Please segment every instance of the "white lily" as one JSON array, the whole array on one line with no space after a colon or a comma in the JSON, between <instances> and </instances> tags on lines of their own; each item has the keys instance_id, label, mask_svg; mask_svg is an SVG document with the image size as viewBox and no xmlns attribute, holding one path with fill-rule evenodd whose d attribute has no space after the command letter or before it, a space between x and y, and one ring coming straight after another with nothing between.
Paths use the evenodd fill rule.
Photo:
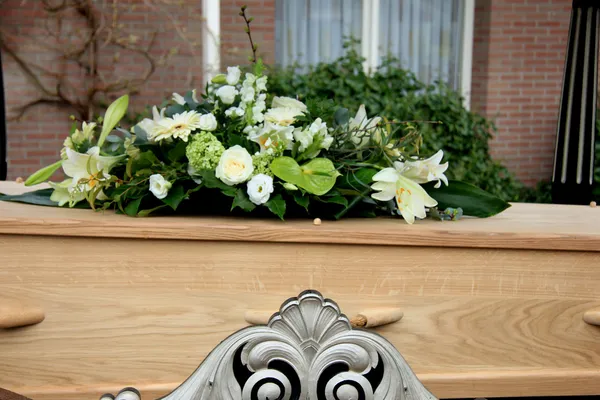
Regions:
<instances>
[{"instance_id":1,"label":"white lily","mask_svg":"<svg viewBox=\"0 0 600 400\"><path fill-rule=\"evenodd\" d=\"M425 183L433 181L437 181L435 188L440 188L442 181L448 186L448 180L444 173L448 168L448 162L441 164L440 163L443 158L443 151L440 150L430 158L423 160L410 160L403 163L398 162L398 169L405 169L403 175L412 180L418 183Z\"/></svg>"},{"instance_id":2,"label":"white lily","mask_svg":"<svg viewBox=\"0 0 600 400\"><path fill-rule=\"evenodd\" d=\"M57 202L59 206L64 206L67 202L71 206L80 201L84 200L85 196L83 192L78 191L74 190L73 179L67 179L62 182L58 183L52 182L48 182L49 184L54 190L50 197L50 200Z\"/></svg>"},{"instance_id":3,"label":"white lily","mask_svg":"<svg viewBox=\"0 0 600 400\"><path fill-rule=\"evenodd\" d=\"M376 133L377 126L381 120L381 117L367 118L366 110L364 105L361 105L354 118L349 121L349 128L353 133L352 141L358 149L368 144L372 134Z\"/></svg>"},{"instance_id":4,"label":"white lily","mask_svg":"<svg viewBox=\"0 0 600 400\"><path fill-rule=\"evenodd\" d=\"M417 183L403 175L403 170L398 170L394 168L385 168L373 176L374 184L370 187L378 192L371 195L372 198L381 201L387 201L395 199L399 211L407 223L414 224L415 217L422 219L426 217L426 207L433 207L437 205L437 201L429 196L427 192Z\"/></svg>"},{"instance_id":5,"label":"white lily","mask_svg":"<svg viewBox=\"0 0 600 400\"><path fill-rule=\"evenodd\" d=\"M111 178L108 172L125 156L99 156L100 149L97 145L88 150L85 154L79 153L67 147L66 152L67 159L61 164L66 175L72 178L71 186L72 190L85 193L104 183Z\"/></svg>"},{"instance_id":6,"label":"white lily","mask_svg":"<svg viewBox=\"0 0 600 400\"><path fill-rule=\"evenodd\" d=\"M177 93L173 93L172 96L172 100L178 104L180 105L184 105L186 103L184 97L181 95Z\"/></svg>"},{"instance_id":7,"label":"white lily","mask_svg":"<svg viewBox=\"0 0 600 400\"><path fill-rule=\"evenodd\" d=\"M272 151L279 149L290 149L294 138L293 134L294 130L294 126L283 126L276 124L266 122L261 129L248 129L248 139L259 144L262 152L268 151L269 149L273 149Z\"/></svg>"}]
</instances>

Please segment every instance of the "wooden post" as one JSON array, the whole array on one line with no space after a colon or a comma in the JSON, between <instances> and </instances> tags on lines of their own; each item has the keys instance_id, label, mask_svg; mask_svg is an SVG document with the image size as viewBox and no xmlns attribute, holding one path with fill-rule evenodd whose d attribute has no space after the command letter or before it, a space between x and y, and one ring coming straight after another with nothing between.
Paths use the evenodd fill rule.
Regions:
<instances>
[{"instance_id":1,"label":"wooden post","mask_svg":"<svg viewBox=\"0 0 600 400\"><path fill-rule=\"evenodd\" d=\"M567 204L589 204L592 199L594 172L594 156L597 106L598 46L599 39L598 30L600 23L600 3L596 0L573 0L571 20L563 81L563 86L560 105L552 184L552 197L554 203Z\"/></svg>"},{"instance_id":2,"label":"wooden post","mask_svg":"<svg viewBox=\"0 0 600 400\"><path fill-rule=\"evenodd\" d=\"M0 181L5 180L7 176L7 144L6 121L6 114L4 96L3 72L2 67L2 56L0 50Z\"/></svg>"}]
</instances>

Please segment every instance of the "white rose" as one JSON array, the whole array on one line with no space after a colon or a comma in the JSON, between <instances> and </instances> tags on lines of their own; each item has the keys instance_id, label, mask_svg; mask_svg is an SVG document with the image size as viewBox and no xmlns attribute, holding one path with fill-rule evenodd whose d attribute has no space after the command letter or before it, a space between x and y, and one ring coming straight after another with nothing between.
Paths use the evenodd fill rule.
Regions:
<instances>
[{"instance_id":1,"label":"white rose","mask_svg":"<svg viewBox=\"0 0 600 400\"><path fill-rule=\"evenodd\" d=\"M176 103L180 105L184 105L185 104L185 100L184 97L177 93L173 93L172 96L172 100L176 102Z\"/></svg>"},{"instance_id":2,"label":"white rose","mask_svg":"<svg viewBox=\"0 0 600 400\"><path fill-rule=\"evenodd\" d=\"M235 145L224 151L221 156L215 172L217 178L218 178L226 184L232 186L244 182L250 178L254 170L251 156L246 149L238 145Z\"/></svg>"},{"instance_id":3,"label":"white rose","mask_svg":"<svg viewBox=\"0 0 600 400\"><path fill-rule=\"evenodd\" d=\"M150 190L154 195L157 199L163 199L167 196L170 189L172 185L169 181L165 180L163 176L159 174L154 174L150 176Z\"/></svg>"},{"instance_id":4,"label":"white rose","mask_svg":"<svg viewBox=\"0 0 600 400\"><path fill-rule=\"evenodd\" d=\"M271 194L274 190L272 177L264 174L258 174L249 181L247 185L247 191L249 198L254 204L259 205L266 203L269 199Z\"/></svg>"},{"instance_id":5,"label":"white rose","mask_svg":"<svg viewBox=\"0 0 600 400\"><path fill-rule=\"evenodd\" d=\"M204 131L214 131L217 127L217 121L214 115L210 113L208 114L204 114L200 116L199 123L200 129Z\"/></svg>"},{"instance_id":6,"label":"white rose","mask_svg":"<svg viewBox=\"0 0 600 400\"><path fill-rule=\"evenodd\" d=\"M235 97L238 93L237 89L233 86L226 85L217 89L216 94L224 104L231 104L235 101Z\"/></svg>"},{"instance_id":7,"label":"white rose","mask_svg":"<svg viewBox=\"0 0 600 400\"><path fill-rule=\"evenodd\" d=\"M306 112L307 108L305 104L295 99L288 97L282 97L274 96L272 103L272 108L290 108L295 109L302 113Z\"/></svg>"},{"instance_id":8,"label":"white rose","mask_svg":"<svg viewBox=\"0 0 600 400\"><path fill-rule=\"evenodd\" d=\"M235 66L236 67L228 67L227 69L227 73L226 80L229 85L236 85L239 81L241 75L241 71L239 67Z\"/></svg>"}]
</instances>

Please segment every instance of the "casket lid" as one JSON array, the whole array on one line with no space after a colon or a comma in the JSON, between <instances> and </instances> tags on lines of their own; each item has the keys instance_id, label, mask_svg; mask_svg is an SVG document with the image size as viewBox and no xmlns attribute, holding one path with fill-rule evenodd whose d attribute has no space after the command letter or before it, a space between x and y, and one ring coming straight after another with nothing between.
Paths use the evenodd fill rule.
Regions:
<instances>
[{"instance_id":1,"label":"casket lid","mask_svg":"<svg viewBox=\"0 0 600 400\"><path fill-rule=\"evenodd\" d=\"M457 222L442 222L430 220L417 221L414 225L408 225L398 218L348 219L337 221L325 221L320 225L314 225L312 219L279 221L250 218L206 217L163 217L133 218L108 212L96 212L88 210L34 206L0 201L0 234L162 239L228 241L248 241L298 243L351 244L406 246L462 247L522 249L600 251L600 207L516 203L499 215L488 219L464 218ZM11 182L0 182L0 192L14 194L33 189Z\"/></svg>"}]
</instances>

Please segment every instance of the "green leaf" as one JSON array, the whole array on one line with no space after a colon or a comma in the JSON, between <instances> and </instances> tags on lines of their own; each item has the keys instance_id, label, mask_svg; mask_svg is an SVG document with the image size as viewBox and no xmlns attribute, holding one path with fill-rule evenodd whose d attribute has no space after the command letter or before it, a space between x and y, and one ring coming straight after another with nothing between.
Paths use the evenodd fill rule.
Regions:
<instances>
[{"instance_id":1,"label":"green leaf","mask_svg":"<svg viewBox=\"0 0 600 400\"><path fill-rule=\"evenodd\" d=\"M240 188L236 192L232 205L231 210L232 212L237 206L245 211L249 212L255 209L256 205L250 201L247 194L244 190Z\"/></svg>"},{"instance_id":2,"label":"green leaf","mask_svg":"<svg viewBox=\"0 0 600 400\"><path fill-rule=\"evenodd\" d=\"M147 217L148 215L166 207L168 206L165 204L158 206L151 209L149 209L143 210L138 212L137 216L140 217Z\"/></svg>"},{"instance_id":3,"label":"green leaf","mask_svg":"<svg viewBox=\"0 0 600 400\"><path fill-rule=\"evenodd\" d=\"M228 196L232 197L236 197L236 188L232 186L227 185L218 179L215 175L214 171L208 170L200 171L199 170L198 174L201 178L202 182L202 185L208 188L220 189L222 193Z\"/></svg>"},{"instance_id":4,"label":"green leaf","mask_svg":"<svg viewBox=\"0 0 600 400\"><path fill-rule=\"evenodd\" d=\"M0 193L0 201L17 202L26 204L44 206L59 207L57 202L50 200L50 197L54 191L51 187L46 189L41 189L17 195L8 195ZM82 208L89 209L90 207L88 203L83 201L76 204L73 208Z\"/></svg>"},{"instance_id":5,"label":"green leaf","mask_svg":"<svg viewBox=\"0 0 600 400\"><path fill-rule=\"evenodd\" d=\"M269 210L276 215L282 220L284 219L284 215L286 211L286 204L281 195L276 195L267 202L266 205Z\"/></svg>"},{"instance_id":6,"label":"green leaf","mask_svg":"<svg viewBox=\"0 0 600 400\"><path fill-rule=\"evenodd\" d=\"M104 116L103 121L102 130L100 136L98 140L98 146L101 148L106 138L123 117L127 111L129 99L129 95L124 95L119 98L112 103L108 108Z\"/></svg>"},{"instance_id":7,"label":"green leaf","mask_svg":"<svg viewBox=\"0 0 600 400\"><path fill-rule=\"evenodd\" d=\"M186 156L186 151L187 143L183 141L179 141L172 149L170 149L167 155L168 159L173 162L176 162L180 160Z\"/></svg>"},{"instance_id":8,"label":"green leaf","mask_svg":"<svg viewBox=\"0 0 600 400\"><path fill-rule=\"evenodd\" d=\"M124 210L127 215L131 216L135 216L138 214L138 210L142 200L142 197L139 198L134 200L128 203Z\"/></svg>"},{"instance_id":9,"label":"green leaf","mask_svg":"<svg viewBox=\"0 0 600 400\"><path fill-rule=\"evenodd\" d=\"M348 201L345 197L341 196L335 196L331 197L324 197L320 198L321 201L327 203L332 203L341 205L345 207L348 207Z\"/></svg>"},{"instance_id":10,"label":"green leaf","mask_svg":"<svg viewBox=\"0 0 600 400\"><path fill-rule=\"evenodd\" d=\"M42 183L46 181L62 166L63 160L60 161L45 167L37 171L28 178L25 182L25 186L31 186L36 185Z\"/></svg>"},{"instance_id":11,"label":"green leaf","mask_svg":"<svg viewBox=\"0 0 600 400\"><path fill-rule=\"evenodd\" d=\"M168 194L162 201L169 206L175 211L179 205L187 196L187 194L183 186L179 184L177 184L169 190Z\"/></svg>"},{"instance_id":12,"label":"green leaf","mask_svg":"<svg viewBox=\"0 0 600 400\"><path fill-rule=\"evenodd\" d=\"M438 189L434 189L434 183L423 184L424 188L430 196L437 200L439 209L454 208L462 208L464 215L485 218L495 215L510 207L510 204L473 185L459 181L454 181L450 180L448 186L443 186Z\"/></svg>"},{"instance_id":13,"label":"green leaf","mask_svg":"<svg viewBox=\"0 0 600 400\"><path fill-rule=\"evenodd\" d=\"M350 117L349 110L346 108L339 108L335 111L334 116L334 122L335 122L334 126L337 126L344 125L349 122Z\"/></svg>"},{"instance_id":14,"label":"green leaf","mask_svg":"<svg viewBox=\"0 0 600 400\"><path fill-rule=\"evenodd\" d=\"M166 108L165 112L165 116L171 118L169 117L173 117L176 114L180 114L186 111L186 108L182 105L176 104L170 106Z\"/></svg>"},{"instance_id":15,"label":"green leaf","mask_svg":"<svg viewBox=\"0 0 600 400\"><path fill-rule=\"evenodd\" d=\"M301 195L300 193L294 193L294 199L296 203L302 207L308 212L309 210L309 204L310 200L308 196Z\"/></svg>"},{"instance_id":16,"label":"green leaf","mask_svg":"<svg viewBox=\"0 0 600 400\"><path fill-rule=\"evenodd\" d=\"M378 171L372 168L363 167L355 171L349 171L345 174L341 180L340 184L340 188L349 189L356 190L354 191L362 192L366 189L370 189L372 182L372 178Z\"/></svg>"},{"instance_id":17,"label":"green leaf","mask_svg":"<svg viewBox=\"0 0 600 400\"><path fill-rule=\"evenodd\" d=\"M307 192L317 195L323 195L332 189L339 174L330 160L325 158L316 158L301 166L292 158L283 156L277 158L271 162L270 167L271 171L279 178L286 182L291 183L306 190Z\"/></svg>"}]
</instances>

